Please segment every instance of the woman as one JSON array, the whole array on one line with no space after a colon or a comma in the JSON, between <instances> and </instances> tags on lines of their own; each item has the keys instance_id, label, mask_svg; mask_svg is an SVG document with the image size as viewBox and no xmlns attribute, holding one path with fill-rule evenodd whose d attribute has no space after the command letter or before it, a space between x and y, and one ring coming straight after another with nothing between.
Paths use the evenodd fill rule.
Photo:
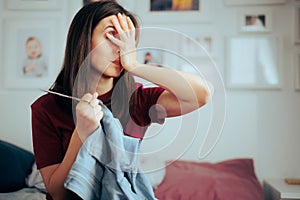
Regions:
<instances>
[{"instance_id":1,"label":"woman","mask_svg":"<svg viewBox=\"0 0 300 200\"><path fill-rule=\"evenodd\" d=\"M148 126L153 122L162 123L164 118L182 115L192 111L204 105L213 94L204 80L197 76L139 63L136 58L136 47L138 24L133 15L113 1L102 1L86 5L77 13L71 24L68 35L63 67L50 90L83 98L80 102L72 107L72 102L67 99L50 94L42 96L32 104L32 122L34 151L37 165L41 173L48 192L47 199L74 199L73 194L64 188L64 182L81 146L86 138L98 127L103 114L100 107L97 103L97 99L102 100L111 110L115 117L119 119L124 129L124 134L142 139ZM139 84L135 83L133 76L137 76L158 85L158 87L144 88ZM71 110L75 110L75 124ZM168 79L165 77L173 77Z\"/></svg>"}]
</instances>

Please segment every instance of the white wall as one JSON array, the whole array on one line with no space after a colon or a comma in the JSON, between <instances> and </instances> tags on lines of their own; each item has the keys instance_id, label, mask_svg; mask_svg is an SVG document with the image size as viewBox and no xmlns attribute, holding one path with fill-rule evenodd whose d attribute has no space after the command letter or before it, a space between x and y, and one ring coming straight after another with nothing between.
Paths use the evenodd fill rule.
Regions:
<instances>
[{"instance_id":1,"label":"white wall","mask_svg":"<svg viewBox=\"0 0 300 200\"><path fill-rule=\"evenodd\" d=\"M175 23L181 20L174 18L171 23L142 22L144 26L150 26L170 28L185 33L211 33L213 37L213 49L217 66L222 75L226 74L225 39L231 36L246 35L238 31L238 12L246 10L266 9L272 11L272 32L261 35L275 35L281 37L283 45L283 52L281 56L283 84L280 90L249 90L245 89L237 90L226 88L226 116L221 136L212 152L203 160L208 161L217 161L239 157L253 157L257 174L260 179L268 177L287 177L300 176L300 148L299 144L300 138L300 108L299 104L300 93L294 90L294 52L299 51L299 47L294 44L293 40L294 22L294 9L296 2L288 0L286 4L280 5L245 6L228 7L223 5L222 0L207 0L211 6L209 23ZM12 142L27 149L32 150L30 122L30 104L43 93L36 90L28 89L9 89L5 87L2 76L0 83L0 118L1 124L0 139ZM209 104L198 112L188 115L183 123L189 125L193 124L193 118L199 120L199 129L193 142L181 157L183 159L198 160L199 150L203 140L204 133L208 126L212 105ZM161 131L159 135L145 140L143 147L143 151L151 151L173 137L171 132L177 132L180 119L171 119L163 126L154 126L149 130L154 130L154 133ZM70 18L78 8L80 1L63 1L61 10L56 12L62 19L61 25L65 30L60 30L62 37L60 41L64 41ZM0 33L0 47L5 43L3 21L7 18L17 14L21 18L22 14L29 15L25 12L6 10L4 0L0 0ZM178 147L187 145L186 141L191 139L178 136L174 145L161 156L165 159L172 159ZM143 5L136 4L137 0L119 0L123 5L134 11L139 11ZM1 57L0 74L4 74L6 66L2 63L6 50L1 47L0 52ZM60 67L59 64L62 58L64 43L58 51L57 71ZM185 132L194 131L196 127L186 127L181 131ZM37 12L42 15L46 13Z\"/></svg>"},{"instance_id":2,"label":"white wall","mask_svg":"<svg viewBox=\"0 0 300 200\"><path fill-rule=\"evenodd\" d=\"M20 55L14 54L12 55L7 53L9 49L4 49L7 45L7 41L13 41L15 36L6 30L5 21L8 20L13 19L18 22L30 17L36 17L37 21L41 17L47 18L48 17L55 20L55 26L49 28L54 29L57 36L52 42L56 45L57 49L55 49L56 53L55 58L51 67L53 72L52 77L53 80L49 80L48 85L51 84L59 70L62 62L65 40L70 19L78 9L81 2L80 0L62 1L59 10L28 10L30 11L22 10L11 10L7 9L7 1L3 0L0 0L0 46L4 48L0 48L0 60L1 58L0 71L1 76L0 83L0 108L1 112L0 117L1 124L0 139L14 143L24 148L32 151L31 130L31 118L30 105L43 93L36 89L22 88L22 83L19 88L10 88L6 87L4 77L7 69L4 63L8 60L13 61L17 59Z\"/></svg>"}]
</instances>

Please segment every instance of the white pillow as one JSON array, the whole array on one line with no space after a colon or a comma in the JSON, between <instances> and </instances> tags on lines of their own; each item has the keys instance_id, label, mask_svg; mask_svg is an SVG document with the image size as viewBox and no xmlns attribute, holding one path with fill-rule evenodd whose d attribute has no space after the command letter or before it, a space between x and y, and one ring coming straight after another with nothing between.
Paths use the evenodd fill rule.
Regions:
<instances>
[{"instance_id":1,"label":"white pillow","mask_svg":"<svg viewBox=\"0 0 300 200\"><path fill-rule=\"evenodd\" d=\"M28 186L31 187L37 188L38 190L42 192L46 192L46 188L43 181L42 177L39 170L38 170L35 162L34 162L32 167L32 171L30 175L28 176L26 181Z\"/></svg>"},{"instance_id":2,"label":"white pillow","mask_svg":"<svg viewBox=\"0 0 300 200\"><path fill-rule=\"evenodd\" d=\"M140 156L139 162L140 160L140 165L144 173L149 180L153 188L156 189L163 180L165 176L166 172L165 163L162 159L156 158L149 156Z\"/></svg>"}]
</instances>

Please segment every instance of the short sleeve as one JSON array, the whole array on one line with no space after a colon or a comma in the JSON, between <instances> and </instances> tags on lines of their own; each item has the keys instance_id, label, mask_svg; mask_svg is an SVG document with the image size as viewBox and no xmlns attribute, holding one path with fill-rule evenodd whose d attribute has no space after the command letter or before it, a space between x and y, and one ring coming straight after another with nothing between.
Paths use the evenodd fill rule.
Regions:
<instances>
[{"instance_id":1,"label":"short sleeve","mask_svg":"<svg viewBox=\"0 0 300 200\"><path fill-rule=\"evenodd\" d=\"M48 114L46 109L37 102L32 104L31 108L32 114L32 133L34 152L36 163L38 169L54 164L60 163L63 158L63 151L61 143L60 137Z\"/></svg>"},{"instance_id":2,"label":"short sleeve","mask_svg":"<svg viewBox=\"0 0 300 200\"><path fill-rule=\"evenodd\" d=\"M151 87L145 88L141 85L137 85L136 96L136 100L134 104L133 103L134 107L131 110L131 116L135 123L136 123L141 126L147 126L151 124L152 123L161 123L165 120L163 119L158 119L157 111L155 107L156 104L159 97L162 93L164 89L160 87Z\"/></svg>"}]
</instances>

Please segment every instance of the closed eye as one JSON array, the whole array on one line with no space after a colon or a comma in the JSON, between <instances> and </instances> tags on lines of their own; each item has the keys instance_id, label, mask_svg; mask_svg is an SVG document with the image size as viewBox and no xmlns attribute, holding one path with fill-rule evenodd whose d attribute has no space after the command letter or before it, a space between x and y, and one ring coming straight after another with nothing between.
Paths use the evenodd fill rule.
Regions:
<instances>
[{"instance_id":1,"label":"closed eye","mask_svg":"<svg viewBox=\"0 0 300 200\"><path fill-rule=\"evenodd\" d=\"M116 30L112 30L114 31L109 31L108 33L114 36L115 37L116 37L118 33L117 32Z\"/></svg>"}]
</instances>

